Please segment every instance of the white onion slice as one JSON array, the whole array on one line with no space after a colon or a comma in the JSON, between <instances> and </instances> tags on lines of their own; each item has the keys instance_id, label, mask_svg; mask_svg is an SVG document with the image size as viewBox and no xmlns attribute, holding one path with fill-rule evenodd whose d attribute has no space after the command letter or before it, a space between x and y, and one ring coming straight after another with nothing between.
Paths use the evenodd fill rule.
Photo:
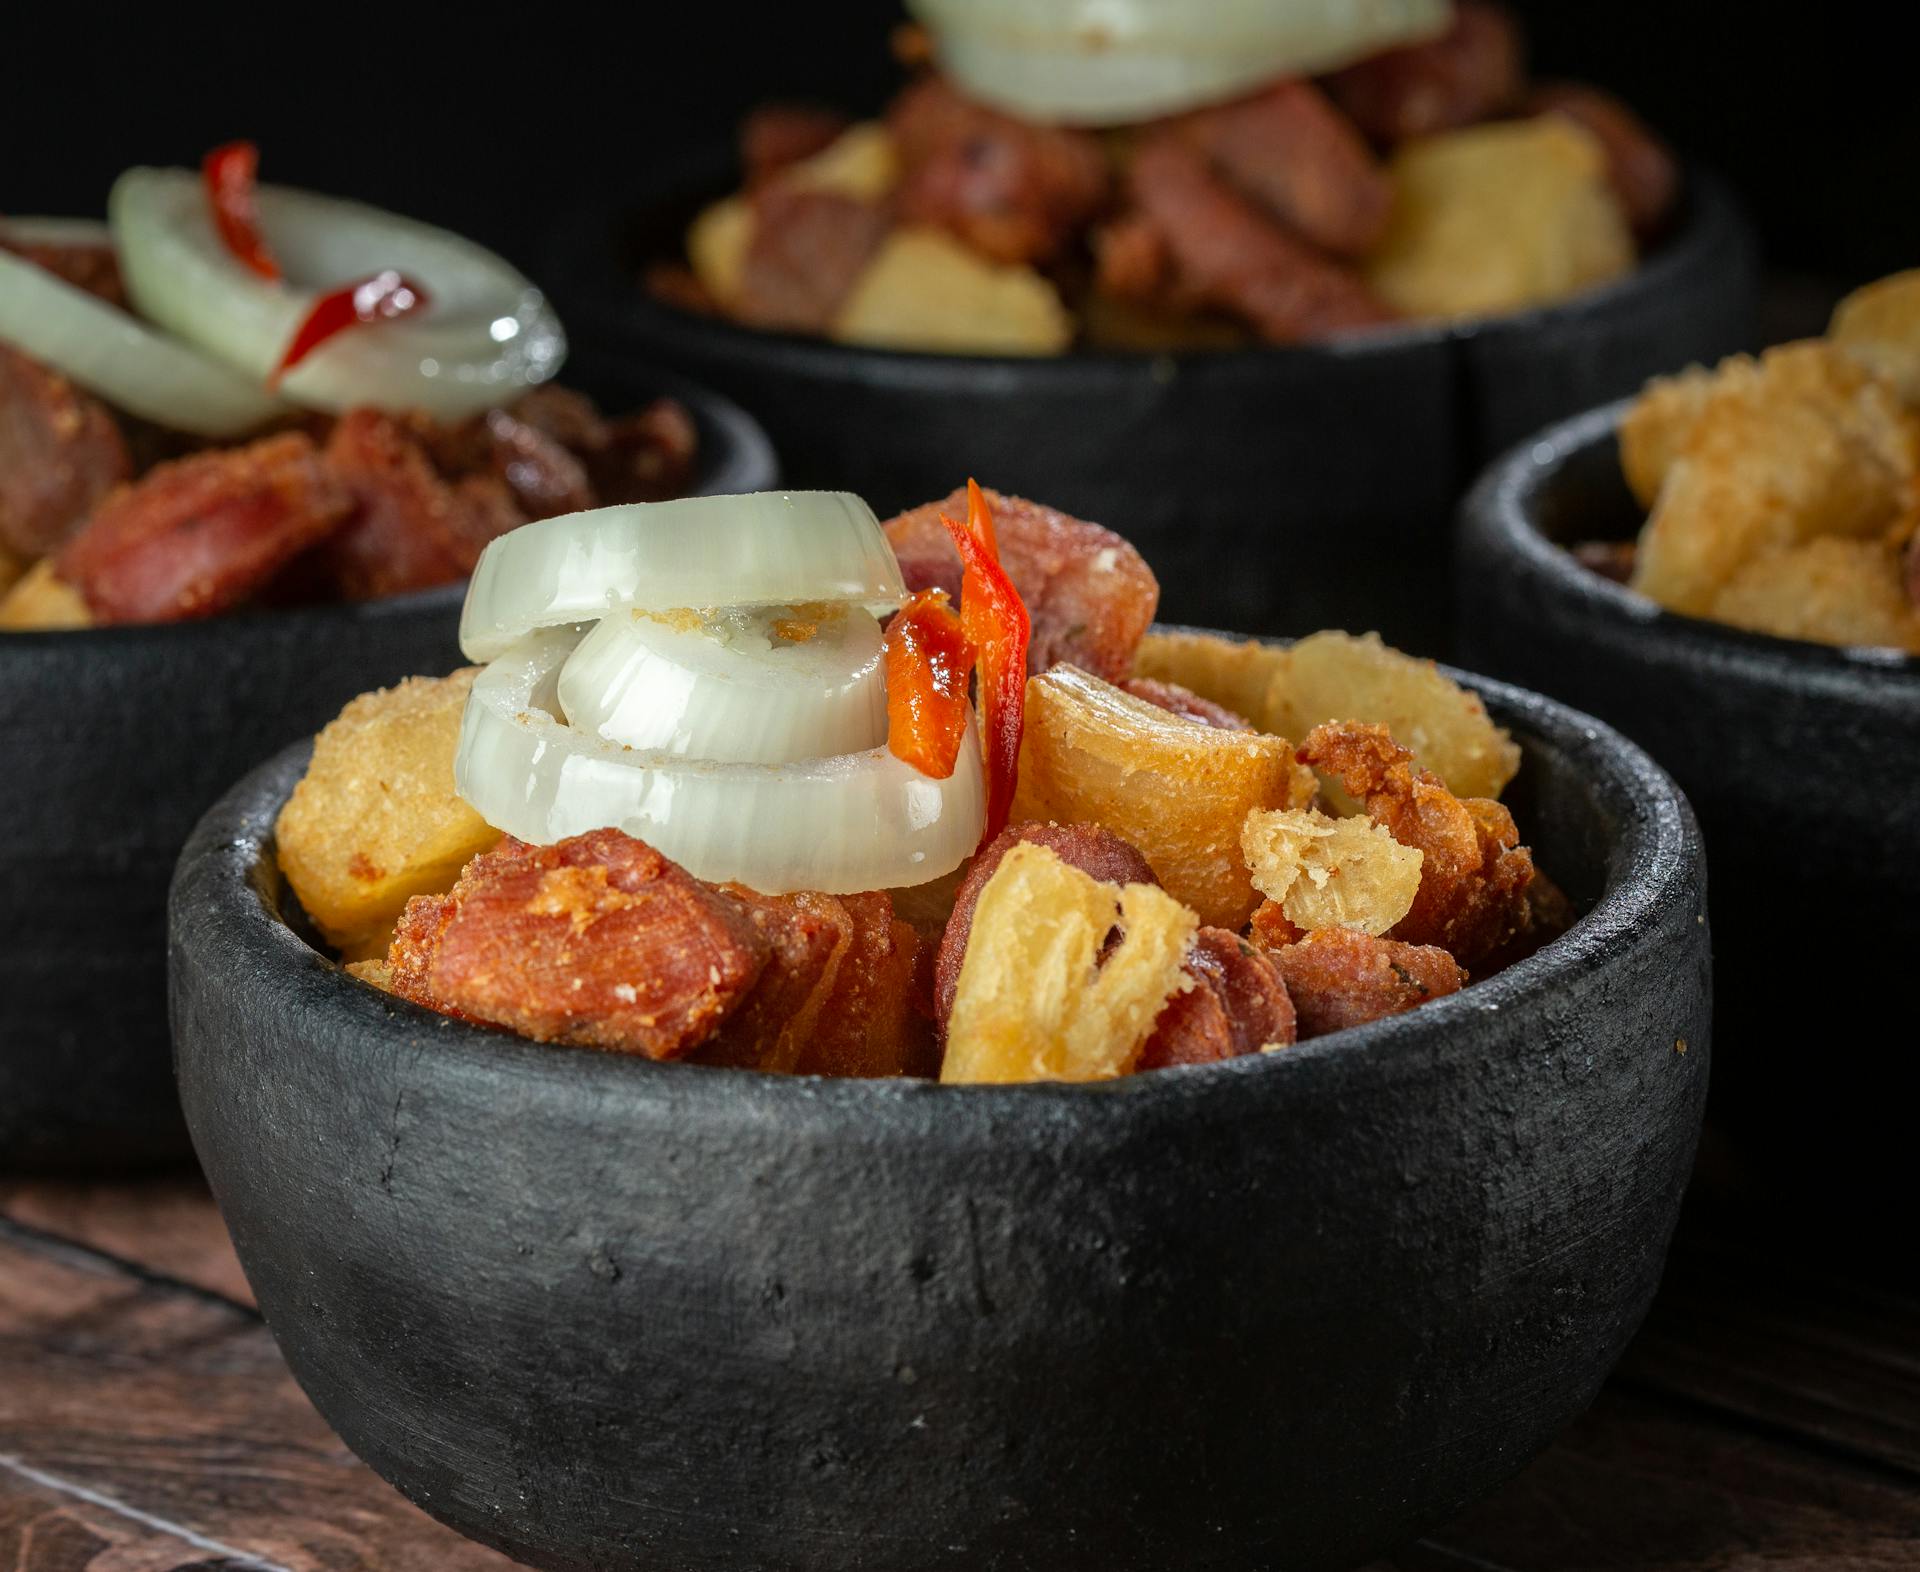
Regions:
<instances>
[{"instance_id":1,"label":"white onion slice","mask_svg":"<svg viewBox=\"0 0 1920 1572\"><path fill-rule=\"evenodd\" d=\"M637 750L739 763L781 763L872 749L887 740L884 636L877 619L860 607L836 606L731 608L707 615L634 612L609 616L588 633L561 669L558 699L571 726Z\"/></svg>"},{"instance_id":2,"label":"white onion slice","mask_svg":"<svg viewBox=\"0 0 1920 1572\"><path fill-rule=\"evenodd\" d=\"M940 65L965 90L980 100L1026 118L1082 125L1122 124L1169 114L1238 95L1274 77L1320 73L1443 30L1449 19L1448 0L909 0L909 8L933 29Z\"/></svg>"},{"instance_id":3,"label":"white onion slice","mask_svg":"<svg viewBox=\"0 0 1920 1572\"><path fill-rule=\"evenodd\" d=\"M489 824L526 842L548 844L599 828L614 827L647 842L701 879L740 882L770 895L808 889L839 894L918 885L952 871L975 849L984 823L984 779L975 727L967 727L957 767L947 780L930 780L883 748L784 765L719 763L630 750L567 724L556 716L558 674L581 636L572 629L540 631L519 642L476 679L465 712L455 769L456 789Z\"/></svg>"},{"instance_id":4,"label":"white onion slice","mask_svg":"<svg viewBox=\"0 0 1920 1572\"><path fill-rule=\"evenodd\" d=\"M768 492L620 506L576 513L527 524L488 544L472 577L461 622L461 648L473 662L489 662L532 629L594 622L616 611L847 602L878 612L894 609L906 596L897 561L871 509L856 495L840 492Z\"/></svg>"},{"instance_id":5,"label":"white onion slice","mask_svg":"<svg viewBox=\"0 0 1920 1572\"><path fill-rule=\"evenodd\" d=\"M261 230L288 276L279 282L260 278L230 254L216 233L200 175L185 169L134 168L120 176L109 199L109 214L129 295L145 316L243 374L264 384L320 295L390 268L425 290L430 305L414 317L342 333L314 350L280 384L285 397L305 406L338 412L357 404L421 410L455 420L500 404L555 374L565 354L565 336L540 291L496 254L453 233L364 205L291 188L263 184L257 192Z\"/></svg>"},{"instance_id":6,"label":"white onion slice","mask_svg":"<svg viewBox=\"0 0 1920 1572\"><path fill-rule=\"evenodd\" d=\"M20 257L0 251L0 342L8 343L119 408L173 429L219 440L243 435L286 411L286 405L243 376ZM64 238L42 226L56 221L13 222L7 230L25 240L57 242Z\"/></svg>"}]
</instances>

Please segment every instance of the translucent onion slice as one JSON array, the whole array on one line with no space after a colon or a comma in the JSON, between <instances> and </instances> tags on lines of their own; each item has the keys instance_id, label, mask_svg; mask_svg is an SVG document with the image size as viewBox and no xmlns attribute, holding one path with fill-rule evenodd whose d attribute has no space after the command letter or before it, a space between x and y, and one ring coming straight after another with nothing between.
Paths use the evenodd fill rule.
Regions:
<instances>
[{"instance_id":1,"label":"translucent onion slice","mask_svg":"<svg viewBox=\"0 0 1920 1572\"><path fill-rule=\"evenodd\" d=\"M173 429L219 440L245 434L287 410L286 405L243 376L18 256L0 251L0 341L10 344L119 408ZM107 237L84 221L12 220L6 231L24 241L89 244Z\"/></svg>"},{"instance_id":2,"label":"translucent onion slice","mask_svg":"<svg viewBox=\"0 0 1920 1572\"><path fill-rule=\"evenodd\" d=\"M565 336L541 292L496 254L447 231L353 202L267 184L258 191L261 226L288 277L264 280L227 251L212 222L200 175L181 169L134 168L119 177L109 200L110 219L130 297L146 317L253 380L264 384L319 297L342 284L392 268L421 285L432 304L416 317L341 334L317 350L284 378L280 390L297 404L338 412L355 405L421 409L438 417L456 419L505 402L556 372L565 354Z\"/></svg>"},{"instance_id":3,"label":"translucent onion slice","mask_svg":"<svg viewBox=\"0 0 1920 1572\"><path fill-rule=\"evenodd\" d=\"M934 30L940 65L973 96L1026 118L1084 125L1121 124L1176 112L1234 96L1274 77L1322 72L1445 29L1449 14L1447 0L1082 0L909 0L909 8Z\"/></svg>"},{"instance_id":4,"label":"translucent onion slice","mask_svg":"<svg viewBox=\"0 0 1920 1572\"><path fill-rule=\"evenodd\" d=\"M630 750L559 719L557 677L581 636L570 629L536 632L517 644L476 679L465 713L455 769L456 789L491 825L528 842L547 844L598 828L613 827L642 839L701 878L716 882L737 881L769 894L805 890L844 893L919 885L952 871L975 849L984 821L984 779L975 729L969 727L957 769L947 780L929 780L882 748L782 765L719 763Z\"/></svg>"},{"instance_id":5,"label":"translucent onion slice","mask_svg":"<svg viewBox=\"0 0 1920 1572\"><path fill-rule=\"evenodd\" d=\"M634 749L729 762L780 763L873 749L888 738L883 637L879 622L861 607L833 606L732 608L707 615L636 612L609 616L586 635L560 672L558 698L572 726Z\"/></svg>"},{"instance_id":6,"label":"translucent onion slice","mask_svg":"<svg viewBox=\"0 0 1920 1572\"><path fill-rule=\"evenodd\" d=\"M899 566L872 511L859 496L842 492L767 492L628 505L581 512L528 524L491 542L471 579L461 623L461 647L473 662L492 660L531 629L595 622L615 611L848 602L878 613L893 609L906 597Z\"/></svg>"}]
</instances>

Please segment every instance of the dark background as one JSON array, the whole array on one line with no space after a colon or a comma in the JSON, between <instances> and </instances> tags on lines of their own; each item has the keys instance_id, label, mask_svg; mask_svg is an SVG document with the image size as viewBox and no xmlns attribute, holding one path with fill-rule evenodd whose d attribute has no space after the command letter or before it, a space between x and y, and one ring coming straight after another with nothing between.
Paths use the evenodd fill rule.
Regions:
<instances>
[{"instance_id":1,"label":"dark background","mask_svg":"<svg viewBox=\"0 0 1920 1572\"><path fill-rule=\"evenodd\" d=\"M190 163L217 141L244 135L262 144L265 177L360 197L473 233L530 266L545 218L672 144L726 135L746 105L770 97L812 97L859 107L879 104L897 77L885 43L899 0L839 0L829 3L513 7L499 18L394 8L260 8L235 21L172 6L108 8L27 0L10 9L0 51L0 212L98 212L114 173L131 162ZM1871 23L1898 10L1856 2L1790 6L1657 0L1522 0L1540 74L1580 75L1621 91L1678 145L1728 172L1757 213L1772 264L1848 284L1920 262L1920 95L1910 54Z\"/></svg>"}]
</instances>

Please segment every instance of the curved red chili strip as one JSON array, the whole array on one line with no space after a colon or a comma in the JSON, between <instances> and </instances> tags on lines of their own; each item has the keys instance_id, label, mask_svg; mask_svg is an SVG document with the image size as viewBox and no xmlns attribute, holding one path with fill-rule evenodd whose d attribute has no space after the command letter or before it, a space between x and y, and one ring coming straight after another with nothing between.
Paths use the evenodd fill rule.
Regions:
<instances>
[{"instance_id":1,"label":"curved red chili strip","mask_svg":"<svg viewBox=\"0 0 1920 1572\"><path fill-rule=\"evenodd\" d=\"M987 817L981 845L994 838L1007 823L1017 782L1019 753L1023 731L1030 620L1026 607L999 562L990 508L978 486L969 482L969 523L965 526L943 515L942 520L962 557L963 573L960 616L962 631L977 653L988 786Z\"/></svg>"},{"instance_id":2,"label":"curved red chili strip","mask_svg":"<svg viewBox=\"0 0 1920 1572\"><path fill-rule=\"evenodd\" d=\"M268 383L274 386L316 349L340 333L353 327L398 319L426 308L431 303L424 289L390 268L357 282L345 285L320 297L295 332Z\"/></svg>"},{"instance_id":3,"label":"curved red chili strip","mask_svg":"<svg viewBox=\"0 0 1920 1572\"><path fill-rule=\"evenodd\" d=\"M933 780L952 776L970 718L966 696L976 655L942 589L925 589L910 597L888 625L885 644L889 752Z\"/></svg>"},{"instance_id":4,"label":"curved red chili strip","mask_svg":"<svg viewBox=\"0 0 1920 1572\"><path fill-rule=\"evenodd\" d=\"M257 204L258 149L253 143L244 140L227 143L208 152L203 159L203 175L215 227L228 251L252 272L267 280L279 280L283 273L260 231Z\"/></svg>"}]
</instances>

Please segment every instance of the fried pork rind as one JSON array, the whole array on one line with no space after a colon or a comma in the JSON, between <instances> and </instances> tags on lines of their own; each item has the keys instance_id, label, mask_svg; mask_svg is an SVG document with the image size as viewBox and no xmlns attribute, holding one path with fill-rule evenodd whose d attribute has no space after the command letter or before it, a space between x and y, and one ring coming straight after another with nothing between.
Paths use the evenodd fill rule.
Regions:
<instances>
[{"instance_id":1,"label":"fried pork rind","mask_svg":"<svg viewBox=\"0 0 1920 1572\"><path fill-rule=\"evenodd\" d=\"M1412 657L1385 645L1376 634L1358 636L1327 630L1285 648L1197 633L1153 632L1142 641L1133 667L1136 677L1178 684L1249 719L1259 731L1295 739L1325 721L1353 719L1382 724L1458 794L1497 797L1518 770L1521 752L1509 735L1492 721L1479 698L1440 672L1433 662Z\"/></svg>"},{"instance_id":2,"label":"fried pork rind","mask_svg":"<svg viewBox=\"0 0 1920 1572\"><path fill-rule=\"evenodd\" d=\"M1920 655L1920 612L1904 590L1902 552L1884 539L1862 540L1822 537L1800 545L1762 552L1747 562L1729 580L1714 601L1714 617L1732 625L1779 636L1843 646L1892 647Z\"/></svg>"},{"instance_id":3,"label":"fried pork rind","mask_svg":"<svg viewBox=\"0 0 1920 1572\"><path fill-rule=\"evenodd\" d=\"M837 341L895 349L968 354L1045 355L1063 352L1073 339L1073 321L1053 284L1031 267L991 262L939 229L902 227L888 236L835 315L828 332Z\"/></svg>"},{"instance_id":4,"label":"fried pork rind","mask_svg":"<svg viewBox=\"0 0 1920 1572\"><path fill-rule=\"evenodd\" d=\"M1889 381L1909 405L1920 405L1920 269L1898 273L1860 288L1839 302L1828 328L1829 340Z\"/></svg>"},{"instance_id":5,"label":"fried pork rind","mask_svg":"<svg viewBox=\"0 0 1920 1572\"><path fill-rule=\"evenodd\" d=\"M1302 931L1345 926L1375 936L1387 933L1408 914L1420 887L1423 852L1399 842L1364 815L1336 819L1311 808L1249 814L1242 827L1241 846L1255 888L1280 906L1288 919Z\"/></svg>"},{"instance_id":6,"label":"fried pork rind","mask_svg":"<svg viewBox=\"0 0 1920 1572\"><path fill-rule=\"evenodd\" d=\"M1467 973L1445 949L1374 937L1346 928L1327 928L1268 952L1293 1001L1300 1039L1304 1040L1408 1011L1434 998L1459 991L1467 981Z\"/></svg>"},{"instance_id":7,"label":"fried pork rind","mask_svg":"<svg viewBox=\"0 0 1920 1572\"><path fill-rule=\"evenodd\" d=\"M1506 948L1530 923L1527 892L1533 877L1531 853L1518 846L1518 833L1510 812L1490 798L1459 798L1434 774L1418 767L1411 752L1397 743L1384 726L1342 722L1314 727L1299 747L1300 760L1332 775L1397 842L1423 852L1418 891L1405 917L1390 930L1390 938L1410 944L1438 946L1471 969Z\"/></svg>"},{"instance_id":8,"label":"fried pork rind","mask_svg":"<svg viewBox=\"0 0 1920 1572\"><path fill-rule=\"evenodd\" d=\"M1250 811L1305 806L1315 788L1311 772L1301 768L1283 737L1218 730L1172 714L1067 664L1028 680L1026 728L1012 818L1102 825L1138 849L1168 891L1210 925L1237 930L1260 900L1239 857L1240 829Z\"/></svg>"},{"instance_id":9,"label":"fried pork rind","mask_svg":"<svg viewBox=\"0 0 1920 1572\"><path fill-rule=\"evenodd\" d=\"M1606 151L1591 133L1560 116L1491 123L1417 139L1397 151L1390 167L1397 194L1386 237L1365 265L1368 281L1387 302L1407 315L1443 318L1488 315L1553 303L1623 275L1634 266L1635 248L1624 212L1609 182Z\"/></svg>"},{"instance_id":10,"label":"fried pork rind","mask_svg":"<svg viewBox=\"0 0 1920 1572\"><path fill-rule=\"evenodd\" d=\"M371 954L411 897L448 890L470 859L494 846L500 836L454 792L453 765L463 709L477 669L467 669L441 679L416 677L355 699L316 738L312 762L282 811L276 828L279 863L301 903L326 938L351 954Z\"/></svg>"},{"instance_id":11,"label":"fried pork rind","mask_svg":"<svg viewBox=\"0 0 1920 1572\"><path fill-rule=\"evenodd\" d=\"M42 558L26 570L4 595L0 595L0 631L31 631L84 629L94 625L94 618L79 591L60 578L52 558Z\"/></svg>"},{"instance_id":12,"label":"fried pork rind","mask_svg":"<svg viewBox=\"0 0 1920 1572\"><path fill-rule=\"evenodd\" d=\"M1717 381L1735 364L1754 364L1745 356L1722 363L1719 373L1694 365L1673 376L1652 378L1622 419L1618 438L1623 472L1630 490L1642 507L1651 509L1668 474L1716 389Z\"/></svg>"},{"instance_id":13,"label":"fried pork rind","mask_svg":"<svg viewBox=\"0 0 1920 1572\"><path fill-rule=\"evenodd\" d=\"M947 1083L1095 1080L1117 1077L1132 1069L1169 998L1194 985L1184 962L1200 923L1193 912L1162 890L1139 883L1115 888L1071 867L1044 846L1022 843L1011 848L981 892L949 1022L941 1079ZM1117 925L1121 939L1102 956L1109 934Z\"/></svg>"},{"instance_id":14,"label":"fried pork rind","mask_svg":"<svg viewBox=\"0 0 1920 1572\"><path fill-rule=\"evenodd\" d=\"M1718 368L1703 404L1680 440L1639 543L1632 587L1674 611L1720 618L1719 599L1754 560L1827 536L1858 540L1905 538L1920 498L1920 424L1901 404L1891 385L1830 344L1814 341L1772 349L1757 362L1738 356Z\"/></svg>"}]
</instances>

